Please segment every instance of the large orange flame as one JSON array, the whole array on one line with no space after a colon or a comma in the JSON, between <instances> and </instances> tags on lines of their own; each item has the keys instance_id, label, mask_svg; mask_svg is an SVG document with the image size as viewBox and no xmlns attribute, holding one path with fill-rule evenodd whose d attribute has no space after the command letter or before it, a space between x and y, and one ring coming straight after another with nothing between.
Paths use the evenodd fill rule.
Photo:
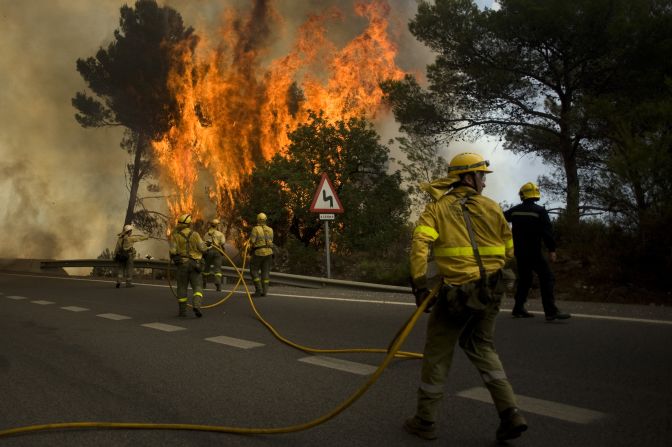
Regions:
<instances>
[{"instance_id":1,"label":"large orange flame","mask_svg":"<svg viewBox=\"0 0 672 447\"><path fill-rule=\"evenodd\" d=\"M197 55L183 49L175 53L186 70L172 72L170 86L181 106L181 119L162 139L153 145L161 171L164 186L175 190L168 204L172 216L188 211L197 216L208 200L216 205L218 213L232 206L231 195L240 185L243 176L251 172L257 162L268 159L285 148L288 142L287 133L306 119L309 110L324 112L326 118L333 121L358 116L374 119L381 105L382 95L379 82L388 78L399 79L404 74L395 64L396 48L388 36L388 20L390 8L386 0L356 1L355 14L368 19L368 24L362 33L340 48L327 38L326 23L343 18L337 9L309 17L300 28L292 50L262 67L261 59L268 56L268 40L272 27L281 23L282 19L269 1L257 0L251 12L242 18L234 11L228 10L223 18L223 25L216 45L201 39ZM199 196L199 183L207 193L207 197Z\"/></svg>"}]
</instances>

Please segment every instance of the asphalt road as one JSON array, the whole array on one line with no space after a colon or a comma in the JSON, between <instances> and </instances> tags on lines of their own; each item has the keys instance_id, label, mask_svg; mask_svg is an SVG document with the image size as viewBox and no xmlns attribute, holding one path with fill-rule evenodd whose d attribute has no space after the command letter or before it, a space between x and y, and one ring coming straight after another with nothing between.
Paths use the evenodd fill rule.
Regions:
<instances>
[{"instance_id":1,"label":"asphalt road","mask_svg":"<svg viewBox=\"0 0 672 447\"><path fill-rule=\"evenodd\" d=\"M175 317L178 305L164 282L116 290L111 281L0 273L0 429L64 422L92 422L178 423L238 427L273 428L306 423L331 411L364 384L384 355L367 353L317 355L304 353L279 342L255 317L246 298L238 293L225 303L205 311L203 319ZM505 302L497 327L496 345L531 428L510 446L667 446L672 444L672 312L667 308L565 302L562 308L576 314L570 321L546 323L542 317L523 320L511 319ZM196 431L83 429L37 432L0 439L0 447L11 446L411 446L420 445L493 446L498 419L474 368L458 349L447 387L438 441L429 443L406 434L400 424L414 412L420 364L419 360L395 360L368 392L340 415L310 430L276 435L238 435ZM316 348L385 348L414 309L410 296L323 289L319 290L273 287L270 296L255 300L259 311L280 334L297 343ZM402 349L421 353L426 320L424 315ZM223 295L208 290L205 303L215 303Z\"/></svg>"}]
</instances>

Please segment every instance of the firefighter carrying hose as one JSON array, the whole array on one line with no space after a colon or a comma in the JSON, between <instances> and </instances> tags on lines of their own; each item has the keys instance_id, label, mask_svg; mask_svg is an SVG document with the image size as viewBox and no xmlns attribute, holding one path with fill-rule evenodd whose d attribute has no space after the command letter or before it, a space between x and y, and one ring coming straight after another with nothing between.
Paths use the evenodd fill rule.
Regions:
<instances>
[{"instance_id":1,"label":"firefighter carrying hose","mask_svg":"<svg viewBox=\"0 0 672 447\"><path fill-rule=\"evenodd\" d=\"M190 214L183 214L179 218L176 226L170 236L169 247L170 259L176 265L177 295L179 310L178 317L186 317L188 297L188 286L191 285L193 294L192 303L194 313L199 319L202 315L200 310L202 299L202 279L201 274L204 268L202 256L207 249L205 244L198 233L190 228L192 218Z\"/></svg>"},{"instance_id":2,"label":"firefighter carrying hose","mask_svg":"<svg viewBox=\"0 0 672 447\"><path fill-rule=\"evenodd\" d=\"M513 244L511 231L498 204L482 195L486 173L491 173L488 162L476 153L461 153L450 161L448 178L420 186L436 200L427 205L414 230L410 258L413 290L418 306L428 297L428 257L433 247L434 261L441 277L442 285L429 317L418 395L416 415L405 422L404 426L407 431L424 439L437 439L436 423L439 404L443 397L445 380L451 366L455 343L459 344L471 362L478 370L499 414L500 423L495 436L500 441L516 438L527 429L526 421L517 408L516 397L493 344L495 324L505 287L502 270L506 262L513 257Z\"/></svg>"},{"instance_id":3,"label":"firefighter carrying hose","mask_svg":"<svg viewBox=\"0 0 672 447\"><path fill-rule=\"evenodd\" d=\"M267 218L266 214L262 212L257 215L257 225L253 227L251 233L249 241L252 252L252 258L250 262L250 273L254 283L256 297L262 296L266 296L270 283L270 271L275 247L273 243L273 231L267 224Z\"/></svg>"},{"instance_id":4,"label":"firefighter carrying hose","mask_svg":"<svg viewBox=\"0 0 672 447\"><path fill-rule=\"evenodd\" d=\"M209 229L203 238L208 248L204 256L205 260L205 269L203 273L203 287L205 290L209 277L214 277L214 283L217 291L221 291L222 277L222 268L223 256L221 252L225 249L225 236L218 228L220 220L216 218L209 221Z\"/></svg>"}]
</instances>

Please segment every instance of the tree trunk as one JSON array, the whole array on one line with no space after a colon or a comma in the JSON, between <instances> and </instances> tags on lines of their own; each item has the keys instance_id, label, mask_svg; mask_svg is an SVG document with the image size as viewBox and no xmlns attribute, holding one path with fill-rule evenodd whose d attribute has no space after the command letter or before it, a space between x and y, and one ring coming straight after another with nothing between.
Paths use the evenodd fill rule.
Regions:
<instances>
[{"instance_id":1,"label":"tree trunk","mask_svg":"<svg viewBox=\"0 0 672 447\"><path fill-rule=\"evenodd\" d=\"M140 172L142 156L145 149L145 139L143 134L138 134L136 144L134 161L131 179L130 192L129 199L124 225L131 224L134 216L134 211L137 200L137 195L141 178L141 172Z\"/></svg>"},{"instance_id":2,"label":"tree trunk","mask_svg":"<svg viewBox=\"0 0 672 447\"><path fill-rule=\"evenodd\" d=\"M573 154L570 144L567 144L567 148L562 153L566 178L566 205L565 218L570 227L575 227L579 222L579 202L580 186L576 158Z\"/></svg>"}]
</instances>

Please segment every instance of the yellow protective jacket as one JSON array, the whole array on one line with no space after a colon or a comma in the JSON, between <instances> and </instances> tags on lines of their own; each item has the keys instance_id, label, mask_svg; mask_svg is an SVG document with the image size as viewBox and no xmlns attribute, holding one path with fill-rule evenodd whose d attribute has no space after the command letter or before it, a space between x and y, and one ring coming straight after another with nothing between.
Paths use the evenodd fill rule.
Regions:
<instances>
[{"instance_id":1,"label":"yellow protective jacket","mask_svg":"<svg viewBox=\"0 0 672 447\"><path fill-rule=\"evenodd\" d=\"M118 238L115 248L115 253L123 251L130 252L134 251L133 245L137 242L143 241L149 238L146 236L138 235L134 236L121 233Z\"/></svg>"},{"instance_id":2,"label":"yellow protective jacket","mask_svg":"<svg viewBox=\"0 0 672 447\"><path fill-rule=\"evenodd\" d=\"M211 242L213 246L222 249L224 248L225 241L225 237L223 233L214 228L210 228L203 238L205 242Z\"/></svg>"},{"instance_id":3,"label":"yellow protective jacket","mask_svg":"<svg viewBox=\"0 0 672 447\"><path fill-rule=\"evenodd\" d=\"M207 248L201 237L197 232L192 230L187 225L178 225L171 234L169 244L169 251L171 256L178 255L184 258L188 258L196 260L202 259L202 253L207 250Z\"/></svg>"},{"instance_id":4,"label":"yellow protective jacket","mask_svg":"<svg viewBox=\"0 0 672 447\"><path fill-rule=\"evenodd\" d=\"M257 225L252 228L250 239L250 243L254 255L259 256L268 256L273 254L273 230L269 227L265 225Z\"/></svg>"},{"instance_id":5,"label":"yellow protective jacket","mask_svg":"<svg viewBox=\"0 0 672 447\"><path fill-rule=\"evenodd\" d=\"M426 277L428 269L428 257L432 248L436 264L444 283L458 285L478 280L480 276L479 269L473 250L461 207L460 200L467 196L466 206L471 216L476 241L483 264L487 274L493 273L502 268L506 262L513 257L513 245L512 234L499 205L492 200L475 192L472 188L465 186L457 186L434 202L427 205L420 217L414 231L410 257L411 274L416 285L423 287L422 281Z\"/></svg>"}]
</instances>

